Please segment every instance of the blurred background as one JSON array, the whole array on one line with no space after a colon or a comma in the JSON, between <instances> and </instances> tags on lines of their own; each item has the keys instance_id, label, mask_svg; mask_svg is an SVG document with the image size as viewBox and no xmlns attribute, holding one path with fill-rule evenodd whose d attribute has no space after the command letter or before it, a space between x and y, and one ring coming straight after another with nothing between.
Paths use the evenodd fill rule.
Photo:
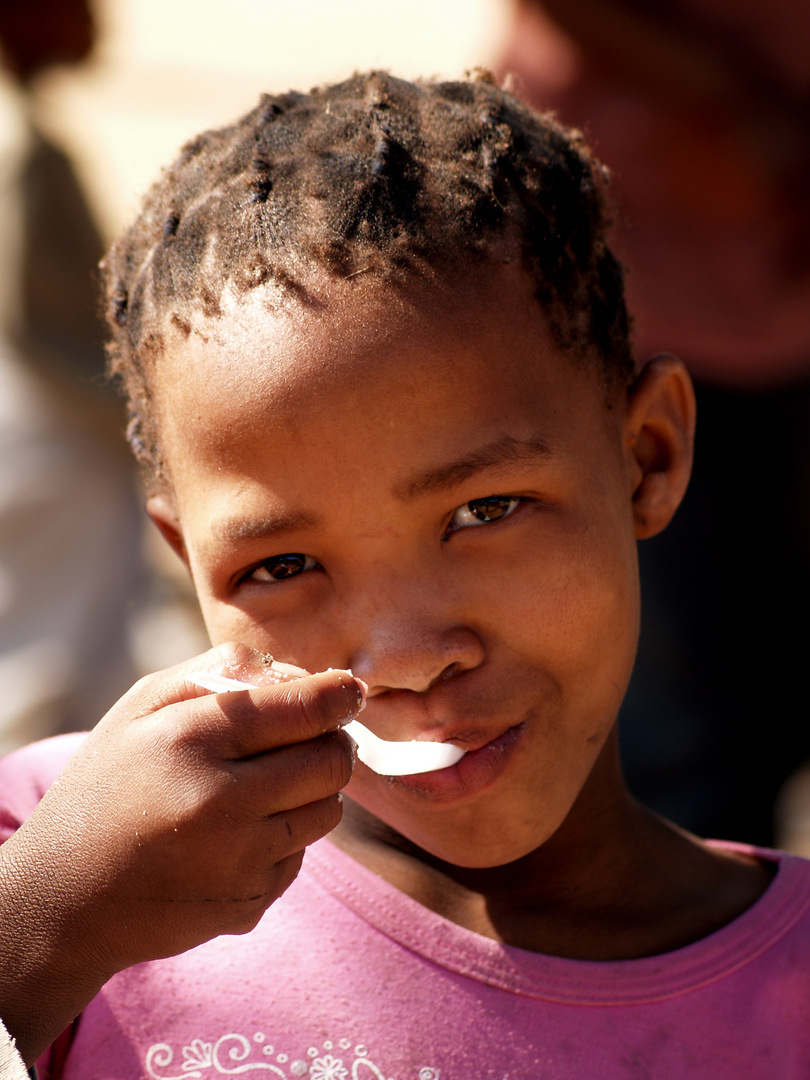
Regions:
<instances>
[{"instance_id":1,"label":"blurred background","mask_svg":"<svg viewBox=\"0 0 810 1080\"><path fill-rule=\"evenodd\" d=\"M519 96L583 129L614 174L617 249L626 263L639 357L670 349L682 355L698 384L699 428L694 484L670 531L641 546L644 610L639 662L622 715L623 751L631 787L654 807L697 833L785 846L810 854L810 724L802 690L810 635L805 614L810 600L810 204L806 192L810 145L810 6L799 0L527 0L340 0L219 0L0 0L0 504L0 751L61 730L91 726L137 675L184 659L207 645L183 571L143 522L140 491L121 438L121 407L103 381L102 335L96 312L94 268L105 245L135 214L142 192L188 137L251 109L261 92L307 87L377 65L401 74L455 77L478 64L510 77Z\"/></svg>"}]
</instances>

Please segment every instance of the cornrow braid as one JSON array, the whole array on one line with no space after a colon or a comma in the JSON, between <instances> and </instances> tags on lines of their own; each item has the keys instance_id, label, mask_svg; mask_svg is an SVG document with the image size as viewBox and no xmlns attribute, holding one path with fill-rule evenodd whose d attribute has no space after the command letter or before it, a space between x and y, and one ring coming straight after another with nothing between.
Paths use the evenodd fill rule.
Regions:
<instances>
[{"instance_id":1,"label":"cornrow braid","mask_svg":"<svg viewBox=\"0 0 810 1080\"><path fill-rule=\"evenodd\" d=\"M105 260L110 371L121 380L129 405L129 437L138 459L153 478L160 478L161 460L151 393L151 375L163 349L162 330L168 320L186 336L196 313L215 318L226 286L242 292L269 282L305 299L304 270L316 265L342 278L370 270L391 278L419 272L421 266L446 271L465 261L483 261L506 241L519 249L558 346L577 356L596 355L607 386L626 385L634 374L621 267L607 246L606 172L587 150L581 135L527 108L482 74L460 82L405 82L381 71L310 91L262 97L257 107L234 125L192 139L147 196L140 217L112 248Z\"/></svg>"}]
</instances>

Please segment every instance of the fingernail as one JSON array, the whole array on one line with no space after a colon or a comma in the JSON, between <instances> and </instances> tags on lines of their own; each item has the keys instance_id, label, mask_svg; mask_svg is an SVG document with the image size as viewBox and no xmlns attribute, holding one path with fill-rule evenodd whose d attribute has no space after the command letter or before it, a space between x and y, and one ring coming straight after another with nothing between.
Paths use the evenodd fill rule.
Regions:
<instances>
[{"instance_id":1,"label":"fingernail","mask_svg":"<svg viewBox=\"0 0 810 1080\"><path fill-rule=\"evenodd\" d=\"M368 684L357 676L353 676L355 683L358 688L358 711L362 711L366 705L368 690Z\"/></svg>"},{"instance_id":2,"label":"fingernail","mask_svg":"<svg viewBox=\"0 0 810 1080\"><path fill-rule=\"evenodd\" d=\"M345 733L349 741L350 745L352 760L352 766L354 766L357 760L358 746L357 742L352 738L352 736Z\"/></svg>"}]
</instances>

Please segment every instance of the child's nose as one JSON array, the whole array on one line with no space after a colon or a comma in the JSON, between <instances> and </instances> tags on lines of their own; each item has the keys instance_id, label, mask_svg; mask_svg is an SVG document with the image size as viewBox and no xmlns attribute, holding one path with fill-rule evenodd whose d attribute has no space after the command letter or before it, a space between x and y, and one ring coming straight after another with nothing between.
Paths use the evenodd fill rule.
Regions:
<instances>
[{"instance_id":1,"label":"child's nose","mask_svg":"<svg viewBox=\"0 0 810 1080\"><path fill-rule=\"evenodd\" d=\"M379 611L359 639L361 643L351 656L351 670L368 684L372 694L394 689L425 692L437 683L478 666L484 660L484 646L479 636L472 628L461 625L444 625L433 616L421 616L417 613L410 614L401 610L392 612Z\"/></svg>"}]
</instances>

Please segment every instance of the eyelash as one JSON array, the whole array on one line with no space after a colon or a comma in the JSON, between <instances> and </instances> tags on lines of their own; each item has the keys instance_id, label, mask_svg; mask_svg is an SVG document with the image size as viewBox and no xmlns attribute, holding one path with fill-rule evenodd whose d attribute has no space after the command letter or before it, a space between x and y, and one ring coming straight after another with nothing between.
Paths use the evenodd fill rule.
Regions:
<instances>
[{"instance_id":1,"label":"eyelash","mask_svg":"<svg viewBox=\"0 0 810 1080\"><path fill-rule=\"evenodd\" d=\"M267 583L283 581L319 567L319 565L315 559L302 553L284 553L264 560L259 566L255 567L244 576L243 581L251 581L260 583ZM283 571L276 576L272 573L273 569ZM263 572L267 574L266 578L256 576Z\"/></svg>"},{"instance_id":2,"label":"eyelash","mask_svg":"<svg viewBox=\"0 0 810 1080\"><path fill-rule=\"evenodd\" d=\"M456 508L451 516L443 538L445 540L454 533L465 529L474 528L494 523L512 515L521 503L526 500L516 496L499 494L469 501ZM466 511L474 520L467 520L464 524L454 523L454 518Z\"/></svg>"},{"instance_id":3,"label":"eyelash","mask_svg":"<svg viewBox=\"0 0 810 1080\"><path fill-rule=\"evenodd\" d=\"M494 495L483 498L471 500L456 508L450 519L441 540L446 541L453 533L494 523L510 516L524 500L520 497L509 495ZM319 569L320 565L314 558L303 553L285 553L268 558L245 574L241 581L263 584L283 581L315 569ZM454 518L466 511L474 520L467 520L464 524L454 523ZM268 576L259 577L260 573ZM273 571L280 571L277 575Z\"/></svg>"}]
</instances>

